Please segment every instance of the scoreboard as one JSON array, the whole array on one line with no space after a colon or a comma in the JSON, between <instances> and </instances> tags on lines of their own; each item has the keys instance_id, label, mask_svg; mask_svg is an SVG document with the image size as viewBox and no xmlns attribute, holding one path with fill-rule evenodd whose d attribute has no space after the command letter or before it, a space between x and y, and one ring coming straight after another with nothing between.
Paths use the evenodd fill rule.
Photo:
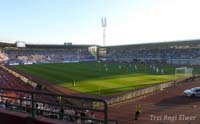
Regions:
<instances>
[{"instance_id":1,"label":"scoreboard","mask_svg":"<svg viewBox=\"0 0 200 124\"><path fill-rule=\"evenodd\" d=\"M107 48L99 48L99 49L98 53L99 57L105 57L107 54Z\"/></svg>"},{"instance_id":2,"label":"scoreboard","mask_svg":"<svg viewBox=\"0 0 200 124\"><path fill-rule=\"evenodd\" d=\"M97 57L97 46L90 46L92 47L88 47L89 52L94 56Z\"/></svg>"},{"instance_id":3,"label":"scoreboard","mask_svg":"<svg viewBox=\"0 0 200 124\"><path fill-rule=\"evenodd\" d=\"M16 41L16 47L20 47L21 48L26 47L26 45L24 41Z\"/></svg>"}]
</instances>

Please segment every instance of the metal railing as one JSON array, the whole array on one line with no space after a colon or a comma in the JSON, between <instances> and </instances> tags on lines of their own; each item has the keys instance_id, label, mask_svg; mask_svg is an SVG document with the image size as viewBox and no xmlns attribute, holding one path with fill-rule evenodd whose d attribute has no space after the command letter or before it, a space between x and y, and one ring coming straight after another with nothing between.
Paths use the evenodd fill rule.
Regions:
<instances>
[{"instance_id":1,"label":"metal railing","mask_svg":"<svg viewBox=\"0 0 200 124\"><path fill-rule=\"evenodd\" d=\"M36 91L31 91L14 89L6 88L0 88L0 104L2 108L9 109L24 112L30 113L31 117L33 118L37 118L37 116L43 116L47 117L54 118L70 122L79 121L83 121L80 123L85 123L86 120L89 123L101 123L108 124L108 107L107 102L103 99L78 96L77 96L58 94ZM93 103L100 103L103 105L100 107L94 107ZM61 98L60 101L56 101L57 97ZM85 111L90 112L88 116L86 115ZM64 111L71 111L71 113L67 112ZM91 112L93 115L93 117L91 117ZM40 104L40 107L37 106Z\"/></svg>"}]
</instances>

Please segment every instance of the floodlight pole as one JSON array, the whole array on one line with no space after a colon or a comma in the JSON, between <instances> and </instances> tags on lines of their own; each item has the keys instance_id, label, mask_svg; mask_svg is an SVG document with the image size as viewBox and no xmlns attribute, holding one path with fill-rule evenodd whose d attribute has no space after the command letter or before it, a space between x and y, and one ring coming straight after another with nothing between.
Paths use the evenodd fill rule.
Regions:
<instances>
[{"instance_id":1,"label":"floodlight pole","mask_svg":"<svg viewBox=\"0 0 200 124\"><path fill-rule=\"evenodd\" d=\"M106 38L105 29L107 25L106 21L106 17L102 17L101 22L103 30L103 46L107 45L106 44Z\"/></svg>"}]
</instances>

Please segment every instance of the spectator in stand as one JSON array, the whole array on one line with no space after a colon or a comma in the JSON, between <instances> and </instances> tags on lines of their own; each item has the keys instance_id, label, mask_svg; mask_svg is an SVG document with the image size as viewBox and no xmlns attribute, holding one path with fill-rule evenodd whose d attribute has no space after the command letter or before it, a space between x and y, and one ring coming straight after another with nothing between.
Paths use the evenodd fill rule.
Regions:
<instances>
[{"instance_id":1,"label":"spectator in stand","mask_svg":"<svg viewBox=\"0 0 200 124\"><path fill-rule=\"evenodd\" d=\"M60 120L63 120L64 108L62 106L60 109L60 116L59 114Z\"/></svg>"},{"instance_id":2,"label":"spectator in stand","mask_svg":"<svg viewBox=\"0 0 200 124\"><path fill-rule=\"evenodd\" d=\"M86 115L84 111L82 110L80 114L81 118L81 124L84 124L85 122Z\"/></svg>"},{"instance_id":3,"label":"spectator in stand","mask_svg":"<svg viewBox=\"0 0 200 124\"><path fill-rule=\"evenodd\" d=\"M78 124L82 123L81 122L80 113L76 111L75 114L74 122Z\"/></svg>"},{"instance_id":4,"label":"spectator in stand","mask_svg":"<svg viewBox=\"0 0 200 124\"><path fill-rule=\"evenodd\" d=\"M57 96L56 98L56 102L60 104L62 101L62 97L61 96Z\"/></svg>"},{"instance_id":5,"label":"spectator in stand","mask_svg":"<svg viewBox=\"0 0 200 124\"><path fill-rule=\"evenodd\" d=\"M94 122L93 118L94 119L95 119L95 115L92 111L89 116L90 119L92 119L87 121L91 124L95 123Z\"/></svg>"},{"instance_id":6,"label":"spectator in stand","mask_svg":"<svg viewBox=\"0 0 200 124\"><path fill-rule=\"evenodd\" d=\"M8 99L6 99L5 106L7 109L9 107L9 103Z\"/></svg>"},{"instance_id":7,"label":"spectator in stand","mask_svg":"<svg viewBox=\"0 0 200 124\"><path fill-rule=\"evenodd\" d=\"M36 109L36 114L39 115L40 114L40 110L38 110L39 108L39 106L37 102L35 107Z\"/></svg>"}]
</instances>

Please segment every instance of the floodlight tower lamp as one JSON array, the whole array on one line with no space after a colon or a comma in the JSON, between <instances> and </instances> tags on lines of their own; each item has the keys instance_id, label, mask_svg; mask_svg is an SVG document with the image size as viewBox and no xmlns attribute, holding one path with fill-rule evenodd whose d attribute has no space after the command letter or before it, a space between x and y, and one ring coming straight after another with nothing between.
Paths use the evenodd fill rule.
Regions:
<instances>
[{"instance_id":1,"label":"floodlight tower lamp","mask_svg":"<svg viewBox=\"0 0 200 124\"><path fill-rule=\"evenodd\" d=\"M106 38L105 29L107 25L106 18L107 17L102 17L101 22L101 23L103 30L103 45L104 47L106 43L104 42L106 42Z\"/></svg>"}]
</instances>

